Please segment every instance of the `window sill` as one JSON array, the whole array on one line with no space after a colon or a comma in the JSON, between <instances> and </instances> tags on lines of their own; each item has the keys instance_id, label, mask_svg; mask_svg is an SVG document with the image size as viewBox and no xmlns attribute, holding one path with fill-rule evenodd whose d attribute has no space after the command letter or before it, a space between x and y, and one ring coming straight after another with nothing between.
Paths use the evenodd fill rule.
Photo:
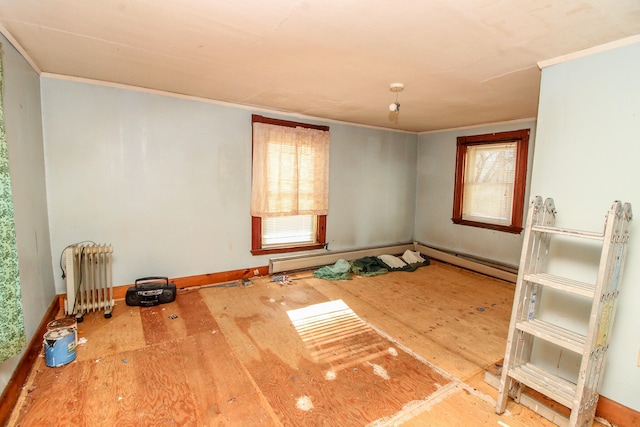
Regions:
<instances>
[{"instance_id":1,"label":"window sill","mask_svg":"<svg viewBox=\"0 0 640 427\"><path fill-rule=\"evenodd\" d=\"M470 226L480 228L488 229L515 234L520 234L524 228L509 225L509 226L487 223L478 222L474 221L452 218L453 223L460 225Z\"/></svg>"},{"instance_id":2,"label":"window sill","mask_svg":"<svg viewBox=\"0 0 640 427\"><path fill-rule=\"evenodd\" d=\"M313 243L315 244L301 245L302 246L284 247L265 248L257 249L252 249L251 252L252 255L260 255L282 253L297 252L317 249L321 249L325 247L325 243Z\"/></svg>"}]
</instances>

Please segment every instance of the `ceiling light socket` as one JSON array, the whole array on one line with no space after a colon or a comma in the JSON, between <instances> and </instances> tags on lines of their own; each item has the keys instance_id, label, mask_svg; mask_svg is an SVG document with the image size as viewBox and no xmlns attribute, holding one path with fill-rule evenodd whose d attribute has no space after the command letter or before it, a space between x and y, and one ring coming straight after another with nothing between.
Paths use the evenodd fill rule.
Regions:
<instances>
[{"instance_id":1,"label":"ceiling light socket","mask_svg":"<svg viewBox=\"0 0 640 427\"><path fill-rule=\"evenodd\" d=\"M404 84L402 83L391 83L390 86L390 91L393 92L400 92L404 90Z\"/></svg>"}]
</instances>

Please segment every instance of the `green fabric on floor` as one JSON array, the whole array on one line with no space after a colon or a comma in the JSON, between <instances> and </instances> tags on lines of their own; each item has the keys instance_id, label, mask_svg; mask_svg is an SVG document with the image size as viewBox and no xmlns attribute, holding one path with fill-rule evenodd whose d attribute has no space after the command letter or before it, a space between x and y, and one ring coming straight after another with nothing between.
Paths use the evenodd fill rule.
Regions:
<instances>
[{"instance_id":1,"label":"green fabric on floor","mask_svg":"<svg viewBox=\"0 0 640 427\"><path fill-rule=\"evenodd\" d=\"M382 264L380 262L377 257L363 257L365 258L358 259L351 262L352 269L353 273L357 275L368 276L374 276L388 273L388 269Z\"/></svg>"},{"instance_id":2,"label":"green fabric on floor","mask_svg":"<svg viewBox=\"0 0 640 427\"><path fill-rule=\"evenodd\" d=\"M314 271L313 276L317 278L320 278L328 280L351 280L351 265L345 259L340 259L333 265L326 266Z\"/></svg>"}]
</instances>

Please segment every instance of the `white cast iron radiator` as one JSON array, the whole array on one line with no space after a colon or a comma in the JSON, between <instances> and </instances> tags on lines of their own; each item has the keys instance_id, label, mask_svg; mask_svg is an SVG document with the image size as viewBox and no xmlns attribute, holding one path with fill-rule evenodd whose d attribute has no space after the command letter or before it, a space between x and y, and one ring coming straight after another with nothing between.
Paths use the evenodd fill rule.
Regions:
<instances>
[{"instance_id":1,"label":"white cast iron radiator","mask_svg":"<svg viewBox=\"0 0 640 427\"><path fill-rule=\"evenodd\" d=\"M110 318L112 309L115 304L113 297L112 262L113 247L109 244L84 243L70 246L65 249L66 279L67 292L65 309L67 315L75 315L78 321L82 321L83 314L94 311L103 310L105 318Z\"/></svg>"}]
</instances>

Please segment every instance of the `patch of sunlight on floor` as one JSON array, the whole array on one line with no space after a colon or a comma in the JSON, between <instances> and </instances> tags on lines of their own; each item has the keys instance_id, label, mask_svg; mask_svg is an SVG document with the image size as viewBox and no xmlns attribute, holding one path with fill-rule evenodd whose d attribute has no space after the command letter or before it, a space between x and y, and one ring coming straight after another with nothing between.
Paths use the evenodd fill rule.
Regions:
<instances>
[{"instance_id":1,"label":"patch of sunlight on floor","mask_svg":"<svg viewBox=\"0 0 640 427\"><path fill-rule=\"evenodd\" d=\"M325 363L331 363L336 370L347 366L352 366L354 362L371 360L387 352L384 340L374 331L342 300L335 300L287 311L287 313L302 340L316 362Z\"/></svg>"}]
</instances>

